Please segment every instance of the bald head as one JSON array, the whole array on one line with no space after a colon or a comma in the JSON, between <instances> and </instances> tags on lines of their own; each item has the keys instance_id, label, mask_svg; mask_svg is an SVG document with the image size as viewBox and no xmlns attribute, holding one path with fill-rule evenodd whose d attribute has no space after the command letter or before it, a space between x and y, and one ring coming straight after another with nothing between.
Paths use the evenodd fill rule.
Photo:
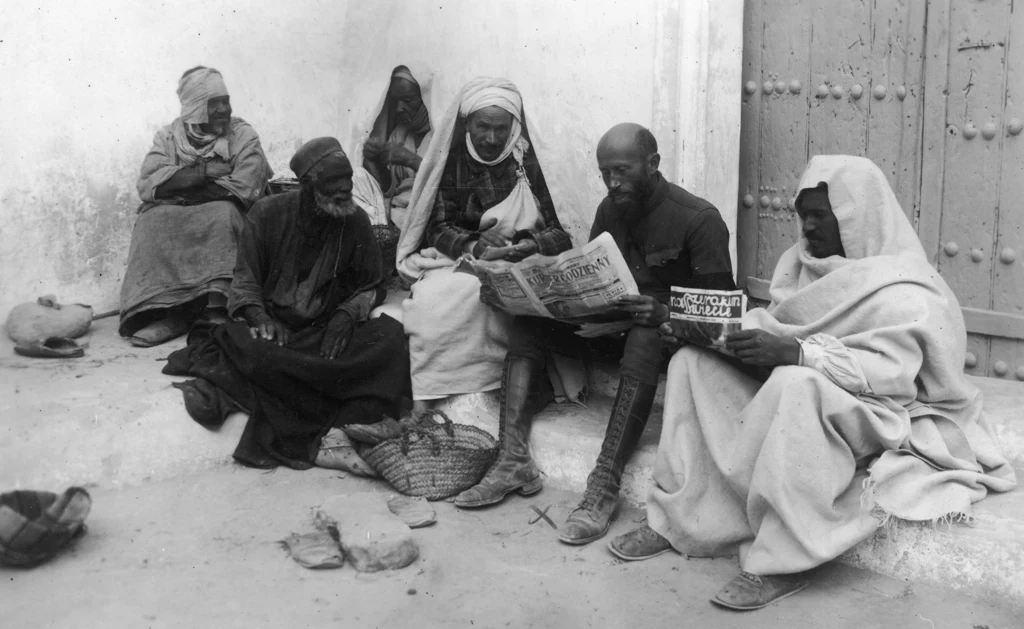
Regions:
<instances>
[{"instance_id":1,"label":"bald head","mask_svg":"<svg viewBox=\"0 0 1024 629\"><path fill-rule=\"evenodd\" d=\"M597 152L610 152L639 156L642 160L658 152L657 142L653 135L647 128L635 123L621 123L613 127L603 135L598 144Z\"/></svg>"},{"instance_id":2,"label":"bald head","mask_svg":"<svg viewBox=\"0 0 1024 629\"><path fill-rule=\"evenodd\" d=\"M597 146L597 159L600 172L608 191L608 196L615 207L624 212L631 213L641 208L657 184L660 158L657 152L656 140L649 130L635 123L624 123L615 126L603 135Z\"/></svg>"}]
</instances>

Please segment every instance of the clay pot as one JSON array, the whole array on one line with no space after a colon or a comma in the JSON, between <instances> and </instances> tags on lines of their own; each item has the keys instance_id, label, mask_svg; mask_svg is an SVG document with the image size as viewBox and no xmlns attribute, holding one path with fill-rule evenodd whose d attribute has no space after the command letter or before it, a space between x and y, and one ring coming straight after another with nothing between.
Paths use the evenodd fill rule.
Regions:
<instances>
[{"instance_id":1,"label":"clay pot","mask_svg":"<svg viewBox=\"0 0 1024 629\"><path fill-rule=\"evenodd\" d=\"M63 305L56 302L56 296L49 295L40 298L34 303L24 303L14 307L10 312L6 324L6 330L10 338L18 344L25 345L40 343L52 338L79 338L88 331L93 317L93 310L91 306L79 304Z\"/></svg>"}]
</instances>

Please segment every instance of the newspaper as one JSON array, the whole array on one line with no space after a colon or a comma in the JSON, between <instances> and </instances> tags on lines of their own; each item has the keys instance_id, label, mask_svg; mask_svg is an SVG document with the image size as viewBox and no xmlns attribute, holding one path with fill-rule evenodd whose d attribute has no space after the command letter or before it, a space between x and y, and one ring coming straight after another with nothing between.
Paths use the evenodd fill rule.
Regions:
<instances>
[{"instance_id":1,"label":"newspaper","mask_svg":"<svg viewBox=\"0 0 1024 629\"><path fill-rule=\"evenodd\" d=\"M552 318L576 324L615 322L618 327L628 326L629 314L623 312L617 300L625 295L639 295L639 290L626 262L611 235L606 232L586 244L555 256L536 255L515 263L504 261L483 261L468 257L459 258L456 270L476 275L484 286L490 287L501 308L514 315L538 316Z\"/></svg>"},{"instance_id":2,"label":"newspaper","mask_svg":"<svg viewBox=\"0 0 1024 629\"><path fill-rule=\"evenodd\" d=\"M688 336L702 339L709 342L711 347L720 350L724 348L726 336L742 329L742 319L746 309L746 296L743 290L728 291L695 289L674 286L671 290L670 312L671 319L687 323L686 332Z\"/></svg>"}]
</instances>

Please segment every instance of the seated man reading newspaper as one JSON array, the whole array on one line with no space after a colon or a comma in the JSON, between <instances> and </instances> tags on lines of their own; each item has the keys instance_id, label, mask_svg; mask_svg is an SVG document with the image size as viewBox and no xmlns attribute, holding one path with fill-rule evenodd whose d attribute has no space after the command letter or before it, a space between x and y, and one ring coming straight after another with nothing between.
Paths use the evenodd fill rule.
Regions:
<instances>
[{"instance_id":1,"label":"seated man reading newspaper","mask_svg":"<svg viewBox=\"0 0 1024 629\"><path fill-rule=\"evenodd\" d=\"M481 483L457 496L455 505L465 508L494 504L515 490L526 496L542 489L540 473L529 452L529 431L533 416L543 406L542 379L547 352L621 365L620 383L602 449L580 505L569 517L559 539L568 544L585 544L604 536L616 511L622 472L642 433L651 410L664 357L658 326L669 318L668 302L672 286L730 290L735 288L728 246L729 232L716 207L664 179L658 171L660 159L654 137L647 129L635 124L617 124L598 143L597 160L609 196L599 205L591 232L592 242L607 231L606 241L622 254L624 282L636 284L630 292L614 286L607 292L623 294L612 304L619 318L628 320L616 332L587 339L576 333L581 330L556 306L548 311L558 319L523 316L514 318L504 367L499 425L499 456ZM481 290L481 299L490 303L500 302L489 288ZM585 291L585 278L577 283Z\"/></svg>"},{"instance_id":2,"label":"seated man reading newspaper","mask_svg":"<svg viewBox=\"0 0 1024 629\"><path fill-rule=\"evenodd\" d=\"M757 609L808 586L806 572L869 538L883 521L893 518L917 521L970 517L971 505L991 491L1007 491L1015 486L1014 470L998 449L977 388L963 376L966 333L959 303L942 278L936 273L881 170L865 157L817 156L811 160L799 184L796 205L803 237L779 259L770 287L771 305L750 310L743 316L743 330L726 335L725 354L702 348L675 319L663 328L668 342L680 337L688 342L671 360L662 431L647 506L647 524L612 541L611 552L625 560L640 560L674 550L692 557L738 554L741 572L712 599L713 604L739 610Z\"/></svg>"},{"instance_id":3,"label":"seated man reading newspaper","mask_svg":"<svg viewBox=\"0 0 1024 629\"><path fill-rule=\"evenodd\" d=\"M439 119L424 159L417 172L397 253L398 272L413 285L408 298L402 303L402 321L408 340L413 399L417 410L423 410L449 396L499 389L503 358L507 350L509 315L489 309L479 302L480 281L454 270L457 259L468 254L485 259L521 260L535 253L554 255L572 248L570 239L561 226L534 147L519 89L507 79L479 77L466 83L443 117Z\"/></svg>"}]
</instances>

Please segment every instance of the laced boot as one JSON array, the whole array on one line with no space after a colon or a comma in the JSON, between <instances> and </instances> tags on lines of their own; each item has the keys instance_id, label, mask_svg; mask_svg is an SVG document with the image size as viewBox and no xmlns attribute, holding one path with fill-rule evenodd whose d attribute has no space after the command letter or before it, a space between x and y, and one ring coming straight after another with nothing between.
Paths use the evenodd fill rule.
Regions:
<instances>
[{"instance_id":1,"label":"laced boot","mask_svg":"<svg viewBox=\"0 0 1024 629\"><path fill-rule=\"evenodd\" d=\"M625 465L635 449L644 429L652 407L657 385L646 384L624 376L620 381L617 395L600 454L594 469L589 475L583 499L568 518L559 539L566 544L581 545L597 540L605 535L618 508L621 478Z\"/></svg>"},{"instance_id":2,"label":"laced boot","mask_svg":"<svg viewBox=\"0 0 1024 629\"><path fill-rule=\"evenodd\" d=\"M509 493L517 491L524 496L535 494L543 488L540 473L530 454L529 447L529 434L534 412L540 404L542 395L539 379L543 365L540 361L518 357L505 357L500 406L498 452L496 459L483 479L475 486L459 494L454 503L457 507L466 508L480 507L500 502Z\"/></svg>"}]
</instances>

